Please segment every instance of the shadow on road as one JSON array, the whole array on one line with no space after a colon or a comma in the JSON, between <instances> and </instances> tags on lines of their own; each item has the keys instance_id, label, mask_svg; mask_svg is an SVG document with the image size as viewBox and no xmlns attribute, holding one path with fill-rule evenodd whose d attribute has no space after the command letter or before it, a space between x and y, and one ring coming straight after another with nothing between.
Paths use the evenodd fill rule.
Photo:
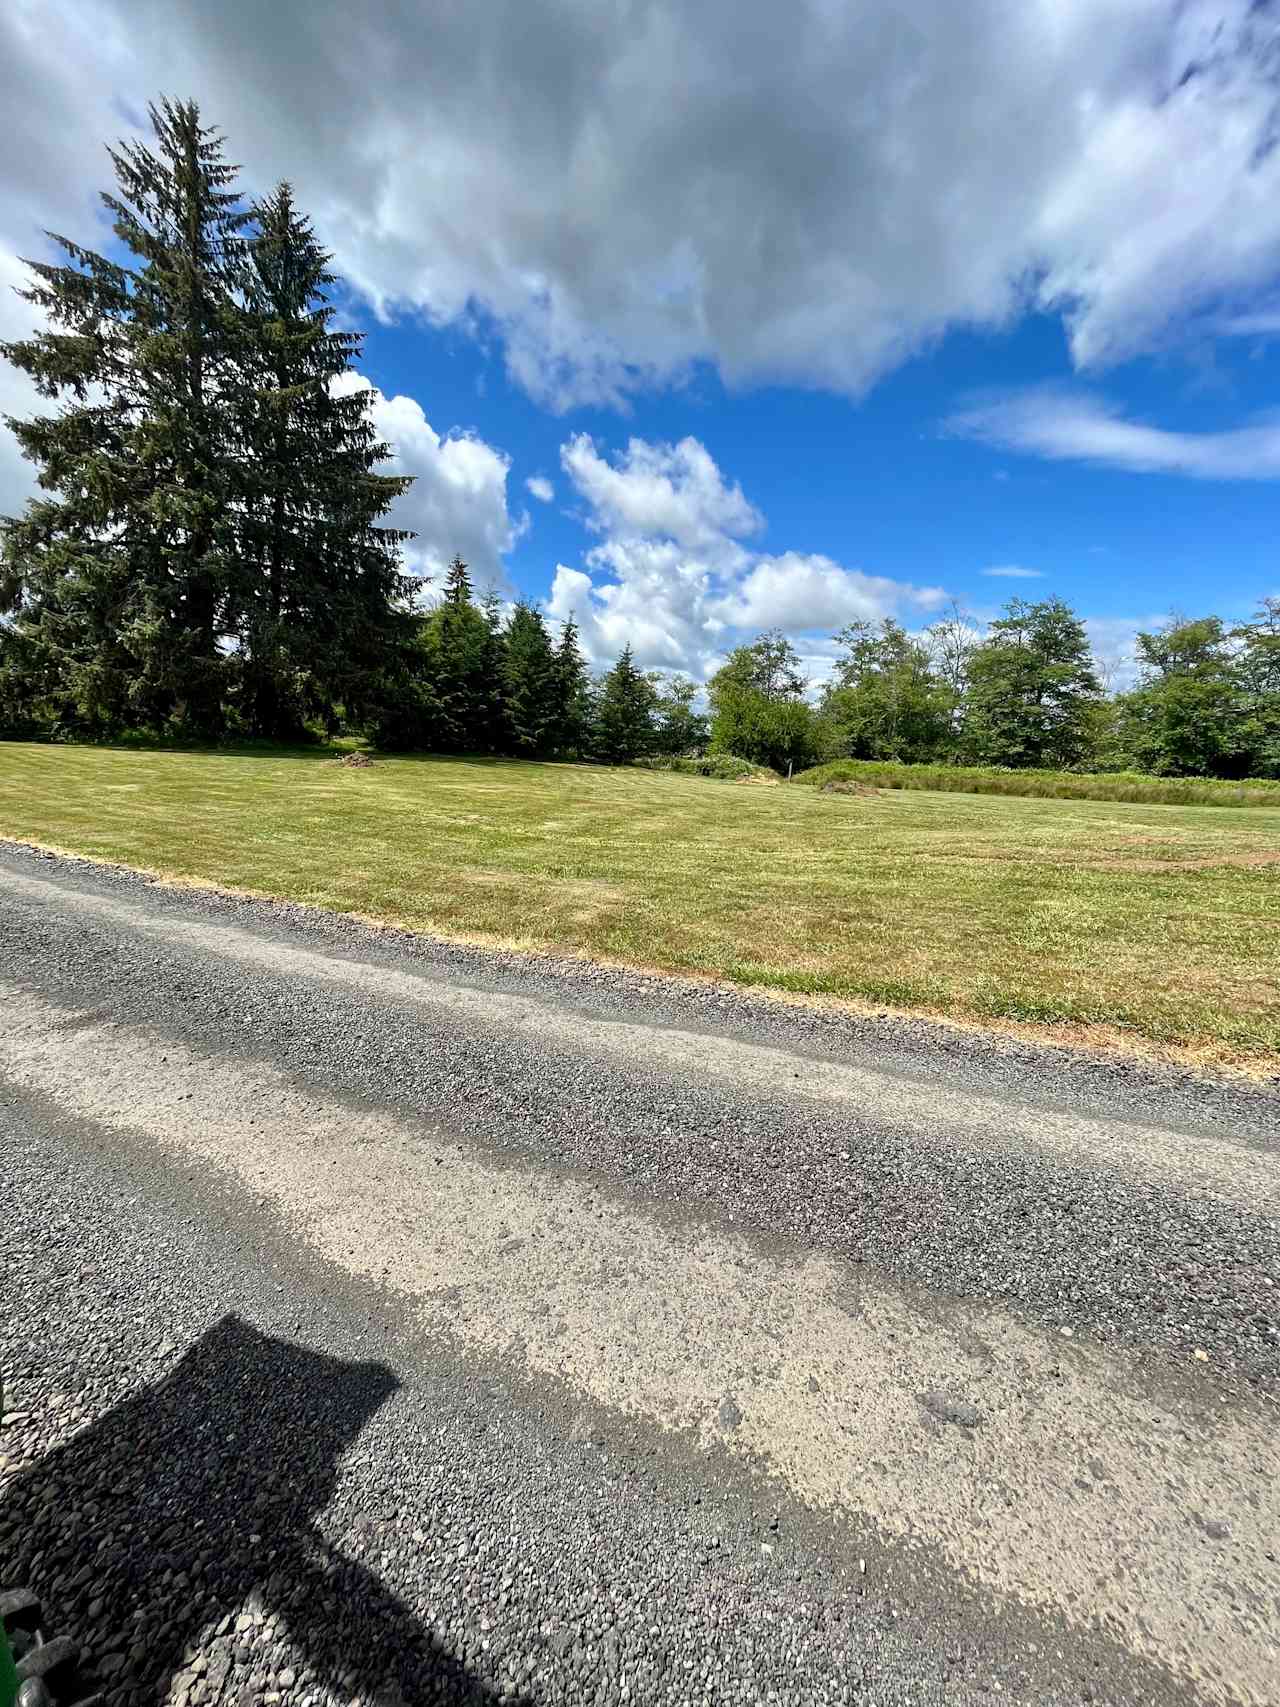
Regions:
<instances>
[{"instance_id":1,"label":"shadow on road","mask_svg":"<svg viewBox=\"0 0 1280 1707\"><path fill-rule=\"evenodd\" d=\"M230 1315L199 1340L162 1381L129 1399L15 1479L0 1505L0 1555L6 1580L27 1580L41 1594L51 1628L77 1633L111 1697L132 1704L164 1703L190 1649L203 1640L208 1667L192 1697L210 1703L260 1700L271 1674L291 1665L348 1701L493 1703L497 1696L436 1645L428 1629L362 1565L332 1548L313 1525L335 1488L338 1459L399 1383L385 1364L345 1362L262 1334ZM237 1629L246 1612L263 1622Z\"/></svg>"}]
</instances>

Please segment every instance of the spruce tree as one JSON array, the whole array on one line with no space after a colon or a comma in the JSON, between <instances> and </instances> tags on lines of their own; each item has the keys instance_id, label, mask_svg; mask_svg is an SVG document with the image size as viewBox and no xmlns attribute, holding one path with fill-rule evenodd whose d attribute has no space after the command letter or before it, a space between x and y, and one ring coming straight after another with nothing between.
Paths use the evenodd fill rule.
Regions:
<instances>
[{"instance_id":1,"label":"spruce tree","mask_svg":"<svg viewBox=\"0 0 1280 1707\"><path fill-rule=\"evenodd\" d=\"M601 684L596 706L595 747L598 756L607 763L626 764L653 751L655 737L653 714L657 696L652 682L636 668L631 648L627 645Z\"/></svg>"},{"instance_id":2,"label":"spruce tree","mask_svg":"<svg viewBox=\"0 0 1280 1707\"><path fill-rule=\"evenodd\" d=\"M484 613L474 603L466 564L456 556L447 572L443 599L423 622L422 641L437 706L436 744L441 752L485 752L491 748L492 634Z\"/></svg>"},{"instance_id":3,"label":"spruce tree","mask_svg":"<svg viewBox=\"0 0 1280 1707\"><path fill-rule=\"evenodd\" d=\"M334 309L327 294L335 281L308 219L297 210L287 182L255 207L244 362L245 498L241 520L235 612L245 669L244 719L256 733L277 737L295 733L309 714L334 721L339 704L356 719L375 696L378 678L411 623L403 608L409 582L400 567L400 545L413 535L382 525L381 517L412 480L378 471L391 452L373 427L370 388L340 385L362 350L362 334L333 329Z\"/></svg>"},{"instance_id":4,"label":"spruce tree","mask_svg":"<svg viewBox=\"0 0 1280 1707\"><path fill-rule=\"evenodd\" d=\"M555 655L555 723L554 746L556 751L569 756L579 756L585 751L588 741L590 717L589 683L585 660L578 642L578 627L571 616L564 624Z\"/></svg>"},{"instance_id":5,"label":"spruce tree","mask_svg":"<svg viewBox=\"0 0 1280 1707\"><path fill-rule=\"evenodd\" d=\"M502 678L504 717L509 750L519 757L546 757L556 748L558 689L556 662L542 613L522 601L516 604L503 635Z\"/></svg>"},{"instance_id":6,"label":"spruce tree","mask_svg":"<svg viewBox=\"0 0 1280 1707\"><path fill-rule=\"evenodd\" d=\"M508 734L505 706L505 641L501 600L492 586L479 601L486 631L480 673L483 689L479 709L479 734L477 750L495 752L507 750Z\"/></svg>"},{"instance_id":7,"label":"spruce tree","mask_svg":"<svg viewBox=\"0 0 1280 1707\"><path fill-rule=\"evenodd\" d=\"M129 142L110 152L118 190L101 196L128 261L114 261L50 232L66 261L28 263L34 282L22 295L44 313L49 329L0 349L61 407L52 415L8 423L25 455L38 465L41 494L3 528L5 603L12 620L7 657L46 711L81 727L174 721L204 735L216 731L232 661L228 638L233 527L241 500L239 445L226 399L234 393L243 326L237 296L246 268L243 210L219 134L201 123L197 106L164 102L150 109L155 147Z\"/></svg>"}]
</instances>

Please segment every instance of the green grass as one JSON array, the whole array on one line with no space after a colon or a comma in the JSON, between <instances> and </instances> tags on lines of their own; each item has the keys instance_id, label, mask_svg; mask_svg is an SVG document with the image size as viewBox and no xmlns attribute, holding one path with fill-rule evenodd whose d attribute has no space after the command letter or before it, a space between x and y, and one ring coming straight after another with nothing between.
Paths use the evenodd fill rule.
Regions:
<instances>
[{"instance_id":1,"label":"green grass","mask_svg":"<svg viewBox=\"0 0 1280 1707\"><path fill-rule=\"evenodd\" d=\"M743 786L669 772L458 760L380 759L368 770L347 769L322 753L240 755L0 744L0 833L157 871L400 922L413 928L726 978L746 984L965 1017L1092 1027L1270 1071L1280 1065L1280 812L905 792L849 797L808 788Z\"/></svg>"},{"instance_id":2,"label":"green grass","mask_svg":"<svg viewBox=\"0 0 1280 1707\"><path fill-rule=\"evenodd\" d=\"M793 781L819 789L848 781L888 789L1150 804L1280 808L1280 781L1258 779L1230 782L1201 778L1157 777L1135 772L1079 773L1046 770L911 764L882 761L839 760L799 773Z\"/></svg>"}]
</instances>

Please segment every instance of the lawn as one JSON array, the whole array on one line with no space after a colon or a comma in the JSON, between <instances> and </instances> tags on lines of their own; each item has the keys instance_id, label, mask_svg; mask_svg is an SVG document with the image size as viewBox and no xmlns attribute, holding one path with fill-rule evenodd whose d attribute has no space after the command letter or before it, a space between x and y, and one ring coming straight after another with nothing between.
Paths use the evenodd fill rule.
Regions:
<instances>
[{"instance_id":1,"label":"lawn","mask_svg":"<svg viewBox=\"0 0 1280 1707\"><path fill-rule=\"evenodd\" d=\"M291 898L436 932L534 948L559 948L631 964L705 974L753 985L988 1021L1095 1027L1095 1040L1158 1043L1198 1059L1280 1071L1280 811L911 792L835 795L793 786L738 785L670 773L493 761L379 759L370 769L343 768L329 755L225 754L0 744L0 834L179 876Z\"/></svg>"}]
</instances>

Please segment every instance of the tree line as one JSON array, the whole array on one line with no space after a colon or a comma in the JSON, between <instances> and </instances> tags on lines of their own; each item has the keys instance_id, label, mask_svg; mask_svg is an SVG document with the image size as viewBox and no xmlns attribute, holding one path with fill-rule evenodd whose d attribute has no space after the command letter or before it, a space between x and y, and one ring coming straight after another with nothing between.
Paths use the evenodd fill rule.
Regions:
<instances>
[{"instance_id":1,"label":"tree line","mask_svg":"<svg viewBox=\"0 0 1280 1707\"><path fill-rule=\"evenodd\" d=\"M95 738L133 731L201 739L305 739L347 728L390 748L616 760L695 749L708 738L691 683L642 674L627 649L600 682L590 678L571 622L554 639L534 605L475 598L465 563L454 560L434 609L421 610L422 581L405 573L402 549L412 534L386 526L386 513L411 480L382 471L391 453L375 432L368 386L344 384L362 348L362 335L336 327L329 260L286 182L258 203L240 194L219 133L202 123L196 104L162 102L150 109L154 140L108 150L117 182L103 197L118 248L108 257L50 232L61 263L28 262L33 282L23 297L42 312L47 329L0 349L58 409L7 424L38 471L39 492L21 516L0 522L0 733Z\"/></svg>"},{"instance_id":2,"label":"tree line","mask_svg":"<svg viewBox=\"0 0 1280 1707\"><path fill-rule=\"evenodd\" d=\"M1248 622L1228 626L1220 617L1171 617L1162 627L1136 636L1137 682L1127 691L1107 692L1082 620L1063 600L1011 600L1000 617L980 631L957 610L919 636L893 621L851 623L835 637L838 649L830 679L813 701L793 646L776 631L736 650L710 682L711 740L717 747L783 770L841 757L1070 770L1123 770L1227 778L1280 776L1280 598L1268 597Z\"/></svg>"},{"instance_id":3,"label":"tree line","mask_svg":"<svg viewBox=\"0 0 1280 1707\"><path fill-rule=\"evenodd\" d=\"M687 678L641 672L628 648L600 679L589 673L572 620L553 633L536 605L475 595L466 564L455 558L429 611L402 558L410 534L387 525L387 511L412 482L384 470L391 453L374 428L369 387L349 382L363 337L336 324L329 259L286 183L255 203L240 194L221 139L190 102L152 107L153 142L110 149L116 188L103 194L117 246L108 257L50 233L64 260L32 263L26 299L43 313L46 330L0 348L57 409L8 424L38 472L39 491L20 516L0 522L0 733L100 737L131 731L206 739L298 740L352 729L386 748L625 761L717 751L783 770L840 757L1207 775L1280 775L1280 599L1265 599L1254 621L1230 627L1217 617L1177 619L1138 639L1139 685L1125 693L1106 693L1080 618L1060 600L1015 601L981 634L957 612L918 636L891 621L852 624L838 635L833 675L815 696L786 637L774 631L734 650L701 693Z\"/></svg>"}]
</instances>

